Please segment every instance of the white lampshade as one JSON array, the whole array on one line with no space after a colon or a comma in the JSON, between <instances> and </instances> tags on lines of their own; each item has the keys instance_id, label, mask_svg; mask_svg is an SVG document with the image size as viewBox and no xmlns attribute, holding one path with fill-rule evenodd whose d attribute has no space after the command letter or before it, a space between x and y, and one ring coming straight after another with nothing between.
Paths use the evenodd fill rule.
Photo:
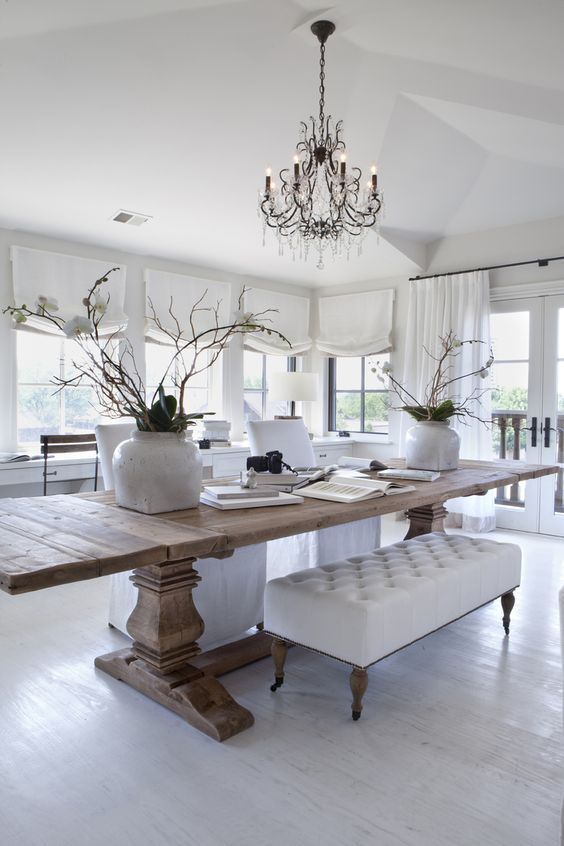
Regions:
<instances>
[{"instance_id":1,"label":"white lampshade","mask_svg":"<svg viewBox=\"0 0 564 846\"><path fill-rule=\"evenodd\" d=\"M268 386L269 399L276 401L313 401L317 399L318 393L318 374L309 372L276 372L271 375Z\"/></svg>"}]
</instances>

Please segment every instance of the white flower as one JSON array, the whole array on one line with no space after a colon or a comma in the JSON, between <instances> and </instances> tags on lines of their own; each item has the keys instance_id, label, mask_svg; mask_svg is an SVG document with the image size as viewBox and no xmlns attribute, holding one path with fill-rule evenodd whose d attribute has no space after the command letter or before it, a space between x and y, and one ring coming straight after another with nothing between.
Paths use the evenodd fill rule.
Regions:
<instances>
[{"instance_id":1,"label":"white flower","mask_svg":"<svg viewBox=\"0 0 564 846\"><path fill-rule=\"evenodd\" d=\"M56 298L43 295L39 295L37 299L36 307L38 311L44 310L51 311L57 311L59 308L58 301Z\"/></svg>"},{"instance_id":2,"label":"white flower","mask_svg":"<svg viewBox=\"0 0 564 846\"><path fill-rule=\"evenodd\" d=\"M15 312L14 313L14 318L16 323L23 323L27 321L27 319L26 315L21 312L17 311Z\"/></svg>"},{"instance_id":3,"label":"white flower","mask_svg":"<svg viewBox=\"0 0 564 846\"><path fill-rule=\"evenodd\" d=\"M462 347L463 343L462 341L457 338L455 338L452 342L452 346L453 348L457 348Z\"/></svg>"},{"instance_id":4,"label":"white flower","mask_svg":"<svg viewBox=\"0 0 564 846\"><path fill-rule=\"evenodd\" d=\"M382 366L382 372L383 374L387 374L391 372L392 371L392 367L390 363L391 362L385 362Z\"/></svg>"},{"instance_id":5,"label":"white flower","mask_svg":"<svg viewBox=\"0 0 564 846\"><path fill-rule=\"evenodd\" d=\"M485 366L479 373L480 378L485 380L489 375L489 371Z\"/></svg>"},{"instance_id":6,"label":"white flower","mask_svg":"<svg viewBox=\"0 0 564 846\"><path fill-rule=\"evenodd\" d=\"M96 294L95 296L93 305L94 311L101 315L105 314L107 310L108 305L107 300L101 297L100 295Z\"/></svg>"},{"instance_id":7,"label":"white flower","mask_svg":"<svg viewBox=\"0 0 564 846\"><path fill-rule=\"evenodd\" d=\"M84 335L92 334L94 331L94 327L89 318L79 316L75 316L64 324L62 328L63 331L68 338L75 338Z\"/></svg>"}]
</instances>

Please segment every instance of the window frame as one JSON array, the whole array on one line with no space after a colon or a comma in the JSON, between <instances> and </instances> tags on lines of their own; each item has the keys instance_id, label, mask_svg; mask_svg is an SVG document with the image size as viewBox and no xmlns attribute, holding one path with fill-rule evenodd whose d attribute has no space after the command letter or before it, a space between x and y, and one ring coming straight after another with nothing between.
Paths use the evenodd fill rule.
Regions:
<instances>
[{"instance_id":1,"label":"window frame","mask_svg":"<svg viewBox=\"0 0 564 846\"><path fill-rule=\"evenodd\" d=\"M362 363L361 370L360 389L339 390L336 383L337 379L337 357L328 357L328 375L327 379L328 389L327 412L328 432L350 431L354 435L365 435L377 437L389 437L389 420L385 431L369 431L365 429L366 399L366 394L380 393L390 395L389 388L380 390L371 388L367 390L365 374L368 356L359 356ZM337 407L337 393L355 394L360 396L360 430L339 430L336 425Z\"/></svg>"},{"instance_id":2,"label":"window frame","mask_svg":"<svg viewBox=\"0 0 564 846\"><path fill-rule=\"evenodd\" d=\"M20 378L20 364L18 354L19 339L25 337L36 340L40 338L58 341L57 357L58 365L56 371L52 373L52 378L65 379L68 370L72 369L72 358L71 345L74 341L66 337L44 333L21 333L17 335L15 354L16 373L15 386L15 426L17 446L19 451L26 452L35 449L39 450L39 441L20 441L20 388L34 388L51 389L52 393L56 397L57 405L57 431L51 434L60 434L69 433L69 430L76 430L77 434L88 431L77 426L67 415L67 393L65 389L57 390L57 384L50 380L38 382L30 382ZM98 411L97 423L103 418L102 414Z\"/></svg>"}]
</instances>

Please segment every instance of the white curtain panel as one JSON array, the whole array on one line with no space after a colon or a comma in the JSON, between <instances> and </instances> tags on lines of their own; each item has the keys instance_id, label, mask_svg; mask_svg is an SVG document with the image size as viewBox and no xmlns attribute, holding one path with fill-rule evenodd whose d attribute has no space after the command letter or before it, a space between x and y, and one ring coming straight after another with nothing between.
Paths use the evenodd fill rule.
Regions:
<instances>
[{"instance_id":1,"label":"white curtain panel","mask_svg":"<svg viewBox=\"0 0 564 846\"><path fill-rule=\"evenodd\" d=\"M323 355L334 357L351 357L372 355L390 350L392 345L391 339L393 315L394 289L390 289L319 298L319 330L316 346Z\"/></svg>"},{"instance_id":2,"label":"white curtain panel","mask_svg":"<svg viewBox=\"0 0 564 846\"><path fill-rule=\"evenodd\" d=\"M423 352L424 347L434 354L440 345L439 336L443 336L451 330L462 340L477 339L484 343L465 345L453 364L453 377L479 369L490 355L490 319L489 274L483 270L469 273L442 276L411 282L403 384L414 397L420 400L435 370L435 362ZM453 499L446 504L449 513L448 524L470 531L484 532L495 528L495 492L491 491L484 496ZM456 420L452 421L461 438L461 458L489 460L493 458L490 427L476 420L465 418L467 425ZM475 389L482 391L487 384L478 376L463 381L455 390L458 396L466 397ZM476 412L484 420L491 420L491 395L486 391ZM407 428L414 423L408 415L402 414L402 446Z\"/></svg>"},{"instance_id":3,"label":"white curtain panel","mask_svg":"<svg viewBox=\"0 0 564 846\"><path fill-rule=\"evenodd\" d=\"M263 318L266 325L283 334L290 341L291 347L276 335L261 333L245 335L244 344L246 349L265 354L284 355L300 355L310 351L312 343L309 331L310 313L310 298L263 289L253 288L245 292L244 311L256 314L269 310L273 310Z\"/></svg>"},{"instance_id":4,"label":"white curtain panel","mask_svg":"<svg viewBox=\"0 0 564 846\"><path fill-rule=\"evenodd\" d=\"M176 333L177 327L173 314L178 320L184 338L189 341L193 336L189 320L190 313L194 305L201 300L198 311L194 316L193 322L195 334L214 328L216 318L210 309L217 306L220 325L227 325L231 324L231 287L230 283L204 279L175 273L146 269L144 275L146 286L146 321L145 334L147 339L161 343L171 343L166 331ZM160 330L151 319L151 303L159 320L164 328Z\"/></svg>"},{"instance_id":5,"label":"white curtain panel","mask_svg":"<svg viewBox=\"0 0 564 846\"><path fill-rule=\"evenodd\" d=\"M15 306L26 304L32 309L39 295L57 298L59 308L56 314L67 321L76 315L85 315L85 309L82 301L95 281L119 263L110 260L96 260L13 245L11 251L14 297ZM108 307L100 325L100 333L112 334L126 328L127 320L124 310L126 266L119 264L119 269L110 274L100 290L101 297L110 296ZM55 326L39 318L28 318L25 324L16 324L17 328L31 329L45 333L60 334Z\"/></svg>"}]
</instances>

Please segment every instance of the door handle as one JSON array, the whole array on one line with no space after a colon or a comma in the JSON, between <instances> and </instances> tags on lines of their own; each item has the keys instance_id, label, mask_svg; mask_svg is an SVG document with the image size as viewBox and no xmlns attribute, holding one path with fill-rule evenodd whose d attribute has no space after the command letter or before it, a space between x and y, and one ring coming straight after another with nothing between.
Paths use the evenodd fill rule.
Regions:
<instances>
[{"instance_id":1,"label":"door handle","mask_svg":"<svg viewBox=\"0 0 564 846\"><path fill-rule=\"evenodd\" d=\"M545 448L550 446L550 417L545 417L544 426L544 446Z\"/></svg>"},{"instance_id":2,"label":"door handle","mask_svg":"<svg viewBox=\"0 0 564 846\"><path fill-rule=\"evenodd\" d=\"M561 430L558 428L551 427L550 422L551 424L551 417L545 417L544 422L544 427L540 430L544 432L544 447L550 447L550 432L552 431L556 433Z\"/></svg>"},{"instance_id":3,"label":"door handle","mask_svg":"<svg viewBox=\"0 0 564 846\"><path fill-rule=\"evenodd\" d=\"M537 447L537 430L538 426L537 417L533 416L531 419L531 427L524 427L526 431L531 431L531 447Z\"/></svg>"}]
</instances>

